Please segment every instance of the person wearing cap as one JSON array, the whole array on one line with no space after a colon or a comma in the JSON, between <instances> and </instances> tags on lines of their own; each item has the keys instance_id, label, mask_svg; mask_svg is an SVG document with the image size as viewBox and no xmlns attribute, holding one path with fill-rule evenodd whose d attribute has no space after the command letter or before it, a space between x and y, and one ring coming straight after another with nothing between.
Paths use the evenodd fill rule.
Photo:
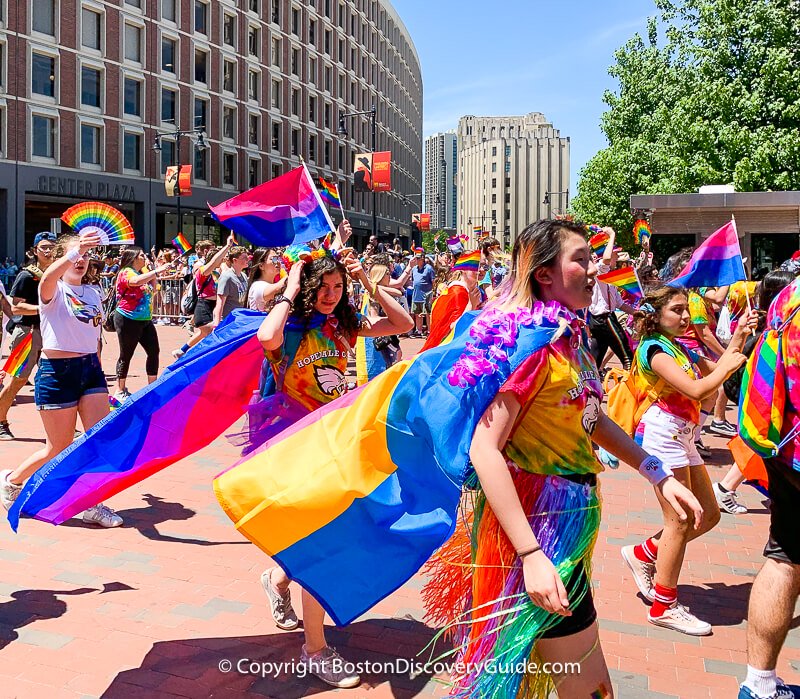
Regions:
<instances>
[{"instance_id":1,"label":"person wearing cap","mask_svg":"<svg viewBox=\"0 0 800 699\"><path fill-rule=\"evenodd\" d=\"M9 382L0 392L0 440L11 440L15 438L10 428L7 416L15 397L28 380L33 368L38 362L42 346L42 341L39 327L38 292L39 282L44 272L52 262L52 255L56 240L55 234L49 231L42 231L34 237L32 256L35 261L21 270L10 289L12 318L9 352L11 352L31 334L32 345L28 360L17 377L11 377Z\"/></svg>"}]
</instances>

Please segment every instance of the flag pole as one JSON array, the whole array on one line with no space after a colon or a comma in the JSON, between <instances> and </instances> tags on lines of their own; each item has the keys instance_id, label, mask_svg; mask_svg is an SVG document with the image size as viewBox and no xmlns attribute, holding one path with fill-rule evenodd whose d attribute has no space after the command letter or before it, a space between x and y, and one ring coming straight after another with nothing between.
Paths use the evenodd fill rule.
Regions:
<instances>
[{"instance_id":1,"label":"flag pole","mask_svg":"<svg viewBox=\"0 0 800 699\"><path fill-rule=\"evenodd\" d=\"M642 285L638 276L637 270L636 270L635 266L632 265L632 269L638 285L641 295L642 302L644 299L645 293Z\"/></svg>"},{"instance_id":2,"label":"flag pole","mask_svg":"<svg viewBox=\"0 0 800 699\"><path fill-rule=\"evenodd\" d=\"M745 272L745 278L744 282L745 286L746 305L748 314L752 312L752 308L747 282L747 276ZM737 238L737 245L739 245L738 232L735 220L735 217L732 213L731 217L731 221ZM755 329L751 329L751 337L756 335ZM742 257L741 252L740 248L740 257Z\"/></svg>"}]
</instances>

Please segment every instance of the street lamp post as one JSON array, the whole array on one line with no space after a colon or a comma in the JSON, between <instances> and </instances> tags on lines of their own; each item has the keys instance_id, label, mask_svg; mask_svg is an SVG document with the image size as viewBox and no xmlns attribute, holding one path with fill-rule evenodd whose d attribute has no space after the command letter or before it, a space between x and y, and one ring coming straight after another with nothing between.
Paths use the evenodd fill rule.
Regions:
<instances>
[{"instance_id":1,"label":"street lamp post","mask_svg":"<svg viewBox=\"0 0 800 699\"><path fill-rule=\"evenodd\" d=\"M188 136L196 136L195 147L201 150L207 148L205 127L202 125L190 130L182 130L177 128L171 131L157 131L154 138L154 142L152 147L154 152L160 152L162 148L161 142L164 137L171 137L175 139L176 147L176 163L172 164L178 167L178 177L181 165L180 150L181 138ZM182 234L182 220L180 184L178 182L176 198L177 218L178 218L177 229L178 234Z\"/></svg>"},{"instance_id":2,"label":"street lamp post","mask_svg":"<svg viewBox=\"0 0 800 699\"><path fill-rule=\"evenodd\" d=\"M560 200L560 195L565 194L566 196L566 202L565 211L569 206L569 189L562 191L546 191L544 197L543 204L548 206L548 218L550 218L552 214L551 207L551 195L559 195L559 202Z\"/></svg>"},{"instance_id":3,"label":"street lamp post","mask_svg":"<svg viewBox=\"0 0 800 699\"><path fill-rule=\"evenodd\" d=\"M376 130L376 107L374 104L369 111L351 112L340 114L337 134L347 137L348 133L347 127L344 119L359 116L369 116L371 123L371 147L373 156L376 150L377 133ZM378 238L377 219L376 195L373 170L371 174L372 190L372 234Z\"/></svg>"},{"instance_id":4,"label":"street lamp post","mask_svg":"<svg viewBox=\"0 0 800 699\"><path fill-rule=\"evenodd\" d=\"M494 216L490 216L482 213L479 217L474 217L477 222L479 218L481 222L481 231L484 232L484 220L491 220L492 226L498 226L497 222ZM467 223L468 226L472 226L472 219L473 217L469 217Z\"/></svg>"}]
</instances>

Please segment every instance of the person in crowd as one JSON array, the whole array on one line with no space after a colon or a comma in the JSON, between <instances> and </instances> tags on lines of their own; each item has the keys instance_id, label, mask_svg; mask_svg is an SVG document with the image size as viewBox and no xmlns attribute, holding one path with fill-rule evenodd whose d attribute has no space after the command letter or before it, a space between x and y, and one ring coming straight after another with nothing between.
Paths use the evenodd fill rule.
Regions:
<instances>
[{"instance_id":1,"label":"person in crowd","mask_svg":"<svg viewBox=\"0 0 800 699\"><path fill-rule=\"evenodd\" d=\"M197 302L193 317L194 332L190 340L180 348L171 353L175 359L182 357L185 353L213 331L214 327L214 309L216 304L217 288L213 273L222 264L230 249L237 244L232 232L226 241L226 245L221 248L206 262L204 257L200 257L195 265L193 281L197 295ZM202 241L197 244L198 254L209 255L213 245L200 248L200 244L211 241Z\"/></svg>"},{"instance_id":2,"label":"person in crowd","mask_svg":"<svg viewBox=\"0 0 800 699\"><path fill-rule=\"evenodd\" d=\"M119 356L116 367L117 381L117 391L114 397L121 402L127 400L131 395L126 386L130 362L137 345L141 345L146 354L146 371L148 383L152 383L157 379L160 351L157 333L152 318L152 300L158 275L172 268L172 262L165 263L149 271L143 271L148 259L143 250L137 246L130 246L121 252L120 269L116 283L117 305L114 317L114 325L119 343Z\"/></svg>"},{"instance_id":3,"label":"person in crowd","mask_svg":"<svg viewBox=\"0 0 800 699\"><path fill-rule=\"evenodd\" d=\"M453 695L469 697L498 696L548 696L552 682L559 697L611 696L612 686L601 645L590 577L591 556L601 519L597 475L603 469L593 455L592 440L639 469L682 519L699 526L703 513L697 499L671 475L670 469L648 454L601 411L602 388L576 312L590 304L596 272L582 226L570 221L542 220L528 226L515 239L510 276L500 296L489 302L483 314L496 324L527 311L557 318L561 328L549 342L523 359L499 389L475 429L469 452L478 480L474 513L435 557L429 567L430 581L423 590L428 618L448 622L462 671L455 670ZM481 671L494 658L511 666L528 664L533 652L540 663L580 661L581 672L559 675L523 669L513 674Z\"/></svg>"},{"instance_id":4,"label":"person in crowd","mask_svg":"<svg viewBox=\"0 0 800 699\"><path fill-rule=\"evenodd\" d=\"M11 331L9 350L11 352L30 335L32 344L28 359L18 376L11 377L9 381L0 391L0 440L10 440L14 439L8 420L8 413L16 396L28 380L34 367L38 362L42 346L38 300L38 287L42 276L52 262L52 256L57 236L47 230L36 234L34 238L32 254L35 261L24 268L17 276L10 290L13 327Z\"/></svg>"},{"instance_id":5,"label":"person in crowd","mask_svg":"<svg viewBox=\"0 0 800 699\"><path fill-rule=\"evenodd\" d=\"M0 347L2 347L3 341L3 325L6 323L5 318L11 320L13 316L13 312L9 298L8 300L6 289L2 282L0 280ZM0 381L0 387L2 387L2 381Z\"/></svg>"},{"instance_id":6,"label":"person in crowd","mask_svg":"<svg viewBox=\"0 0 800 699\"><path fill-rule=\"evenodd\" d=\"M369 239L369 244L372 249L372 254L385 254L385 248L384 244L379 241L377 235L371 235Z\"/></svg>"},{"instance_id":7,"label":"person in crowd","mask_svg":"<svg viewBox=\"0 0 800 699\"><path fill-rule=\"evenodd\" d=\"M251 262L246 295L248 309L267 312L274 297L286 284L286 277L281 278L281 265L280 256L277 250L273 248L261 248L256 249Z\"/></svg>"},{"instance_id":8,"label":"person in crowd","mask_svg":"<svg viewBox=\"0 0 800 699\"><path fill-rule=\"evenodd\" d=\"M89 429L109 413L108 389L98 354L102 316L102 297L98 291L85 283L90 250L101 243L99 234L91 233L79 236L61 236L52 254L54 261L42 275L38 286L42 344L42 354L35 380L34 399L46 433L46 444L20 464L17 468L0 471L0 502L8 510L18 496L26 479L72 443L78 415L85 431ZM120 526L123 519L103 503L84 511L82 518L84 522L106 527Z\"/></svg>"},{"instance_id":9,"label":"person in crowd","mask_svg":"<svg viewBox=\"0 0 800 699\"><path fill-rule=\"evenodd\" d=\"M770 305L766 320L766 327L775 329L782 328L782 342L786 350L783 355L785 374L781 379L785 393L778 454L765 460L771 502L769 537L764 551L765 561L752 585L747 615L747 673L737 699L795 699L798 695L778 677L776 670L779 655L793 621L800 591L800 538L798 534L797 517L800 510L800 443L795 435L800 427L800 372L796 359L800 333L800 315L797 311L800 297L800 282L796 279L779 294Z\"/></svg>"},{"instance_id":10,"label":"person in crowd","mask_svg":"<svg viewBox=\"0 0 800 699\"><path fill-rule=\"evenodd\" d=\"M103 256L104 267L101 273L103 277L112 278L116 276L119 271L118 259L113 252L109 251Z\"/></svg>"},{"instance_id":11,"label":"person in crowd","mask_svg":"<svg viewBox=\"0 0 800 699\"><path fill-rule=\"evenodd\" d=\"M423 322L427 320L430 313L432 301L432 295L436 273L432 265L427 261L424 252L415 252L414 260L410 263L411 273L410 279L412 287L411 312L415 322L414 331L410 333L409 337L425 338L423 330Z\"/></svg>"},{"instance_id":12,"label":"person in crowd","mask_svg":"<svg viewBox=\"0 0 800 699\"><path fill-rule=\"evenodd\" d=\"M246 302L248 279L245 271L250 263L250 255L243 246L233 246L228 252L225 259L227 267L221 274L217 282L217 298L213 313L214 317L213 326L215 327L235 309L243 307Z\"/></svg>"},{"instance_id":13,"label":"person in crowd","mask_svg":"<svg viewBox=\"0 0 800 699\"><path fill-rule=\"evenodd\" d=\"M329 255L306 263L302 259L292 264L289 257L284 258L291 266L285 292L274 299L274 306L259 328L258 335L278 384L284 392L309 410L318 408L344 393L347 385L346 375L348 354L359 335L374 337L400 334L412 326L410 317L381 286L373 287L366 276L360 261L348 250L339 261ZM308 664L310 671L331 685L343 688L355 687L361 681L357 674L350 672L336 651L327 645L324 630L324 610L314 597L303 589L303 624L305 639L300 661ZM290 581L282 569L274 566L261 575L261 582L270 601L272 615L278 628L290 630L299 626L292 604L289 587ZM364 286L384 311L386 317L370 320L355 311L344 294L348 277Z\"/></svg>"},{"instance_id":14,"label":"person in crowd","mask_svg":"<svg viewBox=\"0 0 800 699\"><path fill-rule=\"evenodd\" d=\"M659 497L664 519L663 529L640 544L623 547L622 556L632 572L637 588L652 605L648 615L648 622L690 635L707 635L711 633L711 625L697 617L677 601L677 586L687 543L709 531L719 522L720 516L707 471L694 443L695 432L700 420L700 404L703 399L716 394L720 386L746 360L741 350L746 332L755 327L756 314L745 315L729 345L716 363L680 343L690 322L689 300L685 289L677 287L662 286L648 293L636 314L641 339L636 351L636 362L642 382L641 395L656 391L657 399L644 413L636 429L636 440L647 453L657 454L673 471L677 479L694 493L706 513L702 525L694 529L677 517L669 504Z\"/></svg>"}]
</instances>

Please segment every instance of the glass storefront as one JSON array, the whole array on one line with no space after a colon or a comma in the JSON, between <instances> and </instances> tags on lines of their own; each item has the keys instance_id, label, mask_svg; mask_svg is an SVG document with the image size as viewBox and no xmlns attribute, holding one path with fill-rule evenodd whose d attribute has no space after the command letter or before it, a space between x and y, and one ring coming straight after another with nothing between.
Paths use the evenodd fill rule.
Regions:
<instances>
[{"instance_id":1,"label":"glass storefront","mask_svg":"<svg viewBox=\"0 0 800 699\"><path fill-rule=\"evenodd\" d=\"M797 234L788 233L752 233L750 239L751 260L749 267L754 273L760 270L771 270L792 256L800 247Z\"/></svg>"},{"instance_id":2,"label":"glass storefront","mask_svg":"<svg viewBox=\"0 0 800 699\"><path fill-rule=\"evenodd\" d=\"M687 247L696 248L696 237L694 233L670 235L670 234L660 235L656 234L651 237L651 249L654 255L654 264L659 270L666 263L667 259L680 250Z\"/></svg>"}]
</instances>

